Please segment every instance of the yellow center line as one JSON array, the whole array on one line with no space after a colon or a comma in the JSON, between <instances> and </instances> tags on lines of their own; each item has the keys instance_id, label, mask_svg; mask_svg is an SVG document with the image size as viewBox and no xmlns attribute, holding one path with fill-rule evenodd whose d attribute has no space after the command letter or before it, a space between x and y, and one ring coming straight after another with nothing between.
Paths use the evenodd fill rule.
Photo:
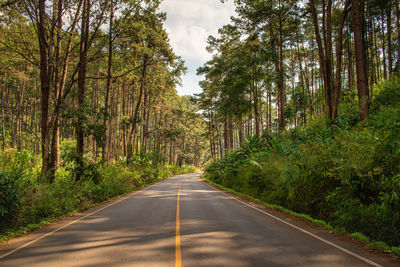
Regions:
<instances>
[{"instance_id":1,"label":"yellow center line","mask_svg":"<svg viewBox=\"0 0 400 267\"><path fill-rule=\"evenodd\" d=\"M176 230L175 249L175 267L181 267L181 256L180 237L180 194L182 185L182 181L179 187L177 198L176 220Z\"/></svg>"}]
</instances>

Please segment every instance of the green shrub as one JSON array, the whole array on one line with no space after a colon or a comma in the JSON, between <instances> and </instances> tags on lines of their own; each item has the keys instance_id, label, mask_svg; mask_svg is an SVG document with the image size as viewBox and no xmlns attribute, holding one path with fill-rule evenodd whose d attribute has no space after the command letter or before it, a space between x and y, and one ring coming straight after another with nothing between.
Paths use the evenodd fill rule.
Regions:
<instances>
[{"instance_id":1,"label":"green shrub","mask_svg":"<svg viewBox=\"0 0 400 267\"><path fill-rule=\"evenodd\" d=\"M1 153L0 154L0 170L10 173L14 173L20 171L25 172L25 170L29 170L37 173L38 170L40 170L40 164L38 156L35 155L25 150L18 152L13 149L8 149Z\"/></svg>"},{"instance_id":2,"label":"green shrub","mask_svg":"<svg viewBox=\"0 0 400 267\"><path fill-rule=\"evenodd\" d=\"M95 184L99 184L103 180L104 176L102 172L99 170L100 164L98 163L88 163L84 162L81 164L76 164L74 171L76 173L80 173L80 180L83 181L91 181Z\"/></svg>"},{"instance_id":3,"label":"green shrub","mask_svg":"<svg viewBox=\"0 0 400 267\"><path fill-rule=\"evenodd\" d=\"M362 234L363 233L356 232L350 235L352 236L352 237L356 239L365 243L369 243L369 238Z\"/></svg>"},{"instance_id":4,"label":"green shrub","mask_svg":"<svg viewBox=\"0 0 400 267\"><path fill-rule=\"evenodd\" d=\"M74 162L76 158L77 154L76 153L76 140L62 140L60 144L60 156L63 163L65 165L70 162Z\"/></svg>"},{"instance_id":5,"label":"green shrub","mask_svg":"<svg viewBox=\"0 0 400 267\"><path fill-rule=\"evenodd\" d=\"M198 171L194 168L189 166L173 166L153 165L152 155L145 155L138 157L128 165L126 160L112 164L106 165L84 161L80 167L75 163L75 147L74 142L63 142L61 153L64 161L61 168L56 171L54 183L50 183L40 177L41 162L37 156L25 151L20 153L13 150L8 150L0 154L0 240L5 240L10 232L15 233L31 229L75 211L85 209L93 205L132 191L145 185L164 178L179 174ZM80 180L76 181L76 171L81 173Z\"/></svg>"},{"instance_id":6,"label":"green shrub","mask_svg":"<svg viewBox=\"0 0 400 267\"><path fill-rule=\"evenodd\" d=\"M395 77L377 87L369 122L358 122L358 107L352 95L345 96L347 100L340 105L338 120L334 124L323 116L315 118L304 127L290 130L284 133L248 138L246 143L238 150L229 154L223 159L211 162L206 168L205 177L217 183L268 203L277 204L300 213L305 213L315 218L325 220L337 228L350 232L358 232L373 240L382 241L397 247L400 243L400 78Z\"/></svg>"},{"instance_id":7,"label":"green shrub","mask_svg":"<svg viewBox=\"0 0 400 267\"><path fill-rule=\"evenodd\" d=\"M399 256L400 256L400 247L393 247L395 246L391 247L392 252L396 255Z\"/></svg>"},{"instance_id":8,"label":"green shrub","mask_svg":"<svg viewBox=\"0 0 400 267\"><path fill-rule=\"evenodd\" d=\"M400 94L399 90L400 86L400 79L397 75L393 75L391 79L388 80L383 82L374 88L375 94L376 94L372 102L372 108L376 110L382 107L383 106L398 106L400 103Z\"/></svg>"},{"instance_id":9,"label":"green shrub","mask_svg":"<svg viewBox=\"0 0 400 267\"><path fill-rule=\"evenodd\" d=\"M7 219L9 219L15 216L18 210L20 201L19 197L19 193L17 190L17 181L21 178L22 174L21 170L14 173L10 173L0 170L0 215L2 218L1 224L5 223Z\"/></svg>"}]
</instances>

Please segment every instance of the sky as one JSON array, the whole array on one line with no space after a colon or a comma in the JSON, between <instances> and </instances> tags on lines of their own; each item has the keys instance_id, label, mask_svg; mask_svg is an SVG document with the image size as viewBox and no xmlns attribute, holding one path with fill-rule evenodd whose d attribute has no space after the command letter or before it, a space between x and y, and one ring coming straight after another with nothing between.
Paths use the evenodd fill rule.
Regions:
<instances>
[{"instance_id":1,"label":"sky","mask_svg":"<svg viewBox=\"0 0 400 267\"><path fill-rule=\"evenodd\" d=\"M216 36L219 28L226 24L230 23L230 17L234 15L235 11L233 0L229 0L222 4L219 0L163 0L161 7L161 11L167 13L167 19L165 25L166 30L169 35L170 41L175 53L183 58L188 69L187 74L182 77L182 86L178 85L177 90L179 95L191 95L202 92L198 83L202 78L196 75L196 70L206 62L211 59L211 55L206 50L208 36L212 35Z\"/></svg>"}]
</instances>

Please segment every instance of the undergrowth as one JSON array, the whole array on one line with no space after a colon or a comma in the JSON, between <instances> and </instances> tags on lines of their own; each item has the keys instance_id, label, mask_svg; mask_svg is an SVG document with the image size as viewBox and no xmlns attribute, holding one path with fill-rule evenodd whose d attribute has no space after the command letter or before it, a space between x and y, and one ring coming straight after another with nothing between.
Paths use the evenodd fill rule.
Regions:
<instances>
[{"instance_id":1,"label":"undergrowth","mask_svg":"<svg viewBox=\"0 0 400 267\"><path fill-rule=\"evenodd\" d=\"M371 108L370 120L366 122L359 122L356 101L349 99L340 106L337 122L333 123L323 117L314 118L307 126L273 134L265 134L260 137L249 137L239 150L232 152L224 158L208 165L205 171L205 178L229 188L268 203L274 204L325 221L335 228L351 233L359 233L378 244L384 242L392 247L393 252L399 252L400 240L400 79L396 77L376 87Z\"/></svg>"},{"instance_id":2,"label":"undergrowth","mask_svg":"<svg viewBox=\"0 0 400 267\"><path fill-rule=\"evenodd\" d=\"M197 172L196 168L189 166L166 166L153 164L151 155L138 156L128 162L123 160L105 165L97 163L85 163L81 170L82 175L78 182L75 176L76 168L73 158L68 151L72 143L68 141L61 144L62 165L56 172L54 183L50 183L40 176L41 162L38 156L26 151L20 152L9 149L0 154L0 242L14 236L23 234L33 229L40 227L71 213L89 208L96 204L100 203L140 188L144 186L178 174Z\"/></svg>"}]
</instances>

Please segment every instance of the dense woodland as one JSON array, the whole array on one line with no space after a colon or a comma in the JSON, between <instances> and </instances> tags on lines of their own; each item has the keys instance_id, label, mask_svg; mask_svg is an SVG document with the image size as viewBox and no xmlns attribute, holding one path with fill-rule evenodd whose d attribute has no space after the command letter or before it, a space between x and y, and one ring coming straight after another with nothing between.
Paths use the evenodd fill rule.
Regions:
<instances>
[{"instance_id":1,"label":"dense woodland","mask_svg":"<svg viewBox=\"0 0 400 267\"><path fill-rule=\"evenodd\" d=\"M191 98L178 96L175 88L186 69L183 60L173 52L163 25L167 15L159 11L160 0L30 0L24 1L0 0L0 90L1 116L0 191L1 239L11 236L22 229L32 229L44 222L133 190L147 184L178 173L196 171L188 165L200 166L207 158L207 139L204 134L205 124Z\"/></svg>"},{"instance_id":2,"label":"dense woodland","mask_svg":"<svg viewBox=\"0 0 400 267\"><path fill-rule=\"evenodd\" d=\"M0 83L1 93L0 216L1 241L76 210L82 209L171 175L195 170L184 165L206 166L205 177L249 196L323 220L337 231L354 233L365 240L377 241L383 250L400 254L400 77L400 13L399 0L303 0L234 0L236 11L231 23L221 28L218 35L209 37L207 50L213 55L211 60L198 69L198 74L203 76L202 93L194 97L178 97L175 88L185 70L183 60L174 54L163 26L166 14L159 13L159 0L42 0L28 1L0 0Z\"/></svg>"},{"instance_id":3,"label":"dense woodland","mask_svg":"<svg viewBox=\"0 0 400 267\"><path fill-rule=\"evenodd\" d=\"M201 84L203 91L196 99L208 124L210 152L214 161L206 166L205 177L219 184L264 202L288 209L324 221L319 223L338 232L346 232L365 242L372 242L383 251L390 252L400 255L400 126L400 80L399 76L400 52L400 21L399 0L344 0L308 0L302 1L268 0L235 0L237 16L232 17L231 24L221 27L217 36L209 36L207 49L213 56L211 60L198 69L198 73L205 76Z\"/></svg>"},{"instance_id":4,"label":"dense woodland","mask_svg":"<svg viewBox=\"0 0 400 267\"><path fill-rule=\"evenodd\" d=\"M60 144L65 140L77 140L77 160L88 158L95 161L100 157L105 162L122 158L131 159L134 155L152 152L172 164L194 164L199 166L203 159L201 130L202 120L196 115L195 108L188 98L177 96L175 87L185 69L183 61L172 51L163 24L166 15L158 11L159 1L121 1L111 0L97 1L83 0L79 1L59 0L53 1L1 1L2 10L0 30L1 70L0 74L2 129L2 150L11 147L20 151L25 149L42 155L43 172L55 170L60 164Z\"/></svg>"},{"instance_id":5,"label":"dense woodland","mask_svg":"<svg viewBox=\"0 0 400 267\"><path fill-rule=\"evenodd\" d=\"M209 36L207 48L214 58L198 69L198 73L206 76L201 84L204 91L198 98L209 124L210 147L213 158L221 158L227 150L240 147L246 136L260 136L266 132L276 132L283 129L290 129L306 125L310 120L323 114L333 121L337 118L340 104L349 99L358 99L360 119L367 120L374 87L377 83L390 77L399 71L400 35L400 17L399 4L396 0L374 1L334 1L330 0L288 1L250 1L242 0L235 1L237 16L232 18L232 24L220 28L218 36Z\"/></svg>"}]
</instances>

